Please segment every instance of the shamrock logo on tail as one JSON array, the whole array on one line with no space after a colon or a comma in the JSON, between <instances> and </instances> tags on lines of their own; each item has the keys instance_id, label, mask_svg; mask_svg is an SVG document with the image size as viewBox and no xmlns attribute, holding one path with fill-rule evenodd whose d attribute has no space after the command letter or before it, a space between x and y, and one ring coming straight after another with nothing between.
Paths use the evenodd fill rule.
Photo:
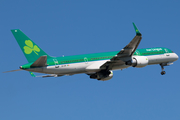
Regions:
<instances>
[{"instance_id":1,"label":"shamrock logo on tail","mask_svg":"<svg viewBox=\"0 0 180 120\"><path fill-rule=\"evenodd\" d=\"M25 43L27 46L22 47L24 48L24 52L27 54L32 54L30 53L34 52L38 55L37 51L38 52L40 52L40 49L36 46L38 45L32 45L34 44L30 41L32 40L26 40Z\"/></svg>"}]
</instances>

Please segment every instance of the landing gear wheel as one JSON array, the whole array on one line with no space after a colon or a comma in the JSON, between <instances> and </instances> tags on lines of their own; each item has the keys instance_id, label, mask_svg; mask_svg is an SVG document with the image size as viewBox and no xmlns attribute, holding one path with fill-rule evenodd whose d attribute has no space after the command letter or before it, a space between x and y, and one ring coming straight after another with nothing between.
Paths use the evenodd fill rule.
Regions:
<instances>
[{"instance_id":1,"label":"landing gear wheel","mask_svg":"<svg viewBox=\"0 0 180 120\"><path fill-rule=\"evenodd\" d=\"M162 71L161 74L162 75L166 74L166 72L164 71Z\"/></svg>"}]
</instances>

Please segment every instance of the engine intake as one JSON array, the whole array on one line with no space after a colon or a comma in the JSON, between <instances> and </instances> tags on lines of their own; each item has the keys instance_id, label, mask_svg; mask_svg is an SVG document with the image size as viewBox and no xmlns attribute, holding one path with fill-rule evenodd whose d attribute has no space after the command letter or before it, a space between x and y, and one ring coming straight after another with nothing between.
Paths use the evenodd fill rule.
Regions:
<instances>
[{"instance_id":1,"label":"engine intake","mask_svg":"<svg viewBox=\"0 0 180 120\"><path fill-rule=\"evenodd\" d=\"M113 76L113 72L108 70L109 71L105 70L103 70L101 71L91 75L90 76L91 79L96 79L101 81L105 81L110 80Z\"/></svg>"}]
</instances>

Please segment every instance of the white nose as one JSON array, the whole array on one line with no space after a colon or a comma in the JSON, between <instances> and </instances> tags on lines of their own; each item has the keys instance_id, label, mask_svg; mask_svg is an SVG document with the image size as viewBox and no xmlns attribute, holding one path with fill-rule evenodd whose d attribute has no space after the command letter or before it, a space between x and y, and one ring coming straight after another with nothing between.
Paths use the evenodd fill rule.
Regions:
<instances>
[{"instance_id":1,"label":"white nose","mask_svg":"<svg viewBox=\"0 0 180 120\"><path fill-rule=\"evenodd\" d=\"M178 60L178 58L179 58L177 54L175 52L175 59Z\"/></svg>"}]
</instances>

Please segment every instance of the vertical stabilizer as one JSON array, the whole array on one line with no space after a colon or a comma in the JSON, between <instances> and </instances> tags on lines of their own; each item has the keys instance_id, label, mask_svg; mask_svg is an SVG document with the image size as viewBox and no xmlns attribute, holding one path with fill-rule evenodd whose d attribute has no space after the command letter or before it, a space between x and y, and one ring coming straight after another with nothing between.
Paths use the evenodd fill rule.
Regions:
<instances>
[{"instance_id":1,"label":"vertical stabilizer","mask_svg":"<svg viewBox=\"0 0 180 120\"><path fill-rule=\"evenodd\" d=\"M11 31L13 34L21 49L25 56L28 61L29 62L33 62L37 60L40 56L47 56L47 58L52 58L48 55L37 45L28 37L20 30L18 29L13 29L15 30L11 30Z\"/></svg>"}]
</instances>

